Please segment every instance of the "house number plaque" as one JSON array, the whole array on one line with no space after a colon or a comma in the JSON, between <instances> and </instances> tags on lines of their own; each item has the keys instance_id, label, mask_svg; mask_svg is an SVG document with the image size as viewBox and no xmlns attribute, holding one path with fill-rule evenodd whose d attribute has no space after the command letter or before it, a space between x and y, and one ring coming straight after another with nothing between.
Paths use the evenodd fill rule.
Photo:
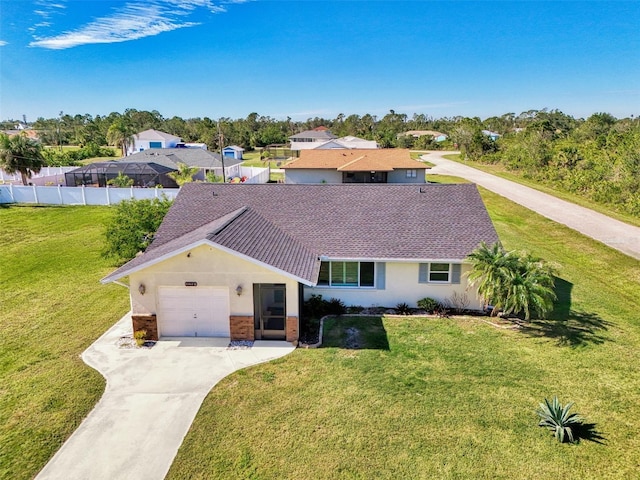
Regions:
<instances>
[{"instance_id":1,"label":"house number plaque","mask_svg":"<svg viewBox=\"0 0 640 480\"><path fill-rule=\"evenodd\" d=\"M185 286L188 287L193 287L197 286L197 282L193 281L187 281L186 283L185 281Z\"/></svg>"}]
</instances>

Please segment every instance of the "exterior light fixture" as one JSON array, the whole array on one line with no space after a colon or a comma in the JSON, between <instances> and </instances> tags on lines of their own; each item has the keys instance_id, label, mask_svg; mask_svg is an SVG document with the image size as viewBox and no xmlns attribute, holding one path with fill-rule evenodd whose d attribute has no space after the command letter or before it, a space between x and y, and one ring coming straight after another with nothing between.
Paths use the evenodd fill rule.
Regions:
<instances>
[{"instance_id":1,"label":"exterior light fixture","mask_svg":"<svg viewBox=\"0 0 640 480\"><path fill-rule=\"evenodd\" d=\"M242 285L238 285L236 288L236 292L239 297L242 294L243 290L243 289Z\"/></svg>"},{"instance_id":2,"label":"exterior light fixture","mask_svg":"<svg viewBox=\"0 0 640 480\"><path fill-rule=\"evenodd\" d=\"M144 295L146 291L146 287L145 286L143 283L141 283L138 288L139 293L142 295Z\"/></svg>"}]
</instances>

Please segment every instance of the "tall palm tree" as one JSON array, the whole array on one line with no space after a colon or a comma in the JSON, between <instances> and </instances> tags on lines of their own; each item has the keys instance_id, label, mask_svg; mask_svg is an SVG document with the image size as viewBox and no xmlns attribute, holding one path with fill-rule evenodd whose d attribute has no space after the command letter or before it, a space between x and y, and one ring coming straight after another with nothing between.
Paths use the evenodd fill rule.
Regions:
<instances>
[{"instance_id":1,"label":"tall palm tree","mask_svg":"<svg viewBox=\"0 0 640 480\"><path fill-rule=\"evenodd\" d=\"M24 133L10 137L4 134L0 134L0 167L10 174L20 172L23 185L27 185L33 173L38 173L42 167L46 165L46 159L43 157L42 148L40 144L32 140Z\"/></svg>"},{"instance_id":2,"label":"tall palm tree","mask_svg":"<svg viewBox=\"0 0 640 480\"><path fill-rule=\"evenodd\" d=\"M128 148L134 144L134 136L135 132L132 126L131 126L120 119L114 122L108 127L106 138L109 144L115 146L119 146L122 150L122 156L126 157Z\"/></svg>"}]
</instances>

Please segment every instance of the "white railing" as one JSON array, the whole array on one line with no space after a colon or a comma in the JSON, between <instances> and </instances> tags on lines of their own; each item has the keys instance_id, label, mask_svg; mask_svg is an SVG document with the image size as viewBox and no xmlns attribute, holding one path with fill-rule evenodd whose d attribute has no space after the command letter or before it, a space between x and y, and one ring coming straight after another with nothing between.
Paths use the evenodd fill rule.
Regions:
<instances>
[{"instance_id":1,"label":"white railing","mask_svg":"<svg viewBox=\"0 0 640 480\"><path fill-rule=\"evenodd\" d=\"M160 198L164 195L171 199L175 198L180 189L156 188L111 188L47 186L28 186L0 185L0 203L28 203L62 205L110 205L118 203L123 200Z\"/></svg>"}]
</instances>

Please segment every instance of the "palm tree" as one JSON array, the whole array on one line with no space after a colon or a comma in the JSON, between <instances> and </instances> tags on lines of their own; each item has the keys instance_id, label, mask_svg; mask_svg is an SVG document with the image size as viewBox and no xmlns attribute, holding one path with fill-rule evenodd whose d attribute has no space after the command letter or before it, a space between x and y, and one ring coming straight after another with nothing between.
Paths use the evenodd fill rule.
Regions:
<instances>
[{"instance_id":1,"label":"palm tree","mask_svg":"<svg viewBox=\"0 0 640 480\"><path fill-rule=\"evenodd\" d=\"M554 269L541 260L530 255L526 255L519 258L517 269L512 274L509 285L509 290L506 297L504 308L505 313L524 313L525 320L529 320L533 311L540 317L553 309L553 302L557 297L554 290Z\"/></svg>"},{"instance_id":2,"label":"palm tree","mask_svg":"<svg viewBox=\"0 0 640 480\"><path fill-rule=\"evenodd\" d=\"M510 264L514 262L513 254L505 251L499 243L488 246L483 242L480 246L473 251L468 257L472 265L472 269L468 276L471 284L478 286L478 293L484 300L486 306L493 305L492 315L496 313L503 307L504 300L511 268Z\"/></svg>"},{"instance_id":3,"label":"palm tree","mask_svg":"<svg viewBox=\"0 0 640 480\"><path fill-rule=\"evenodd\" d=\"M40 144L28 138L26 134L23 133L10 137L4 134L0 134L0 167L10 174L20 172L23 185L27 185L33 173L38 173L42 167L46 165L46 161L43 156L42 149Z\"/></svg>"},{"instance_id":4,"label":"palm tree","mask_svg":"<svg viewBox=\"0 0 640 480\"><path fill-rule=\"evenodd\" d=\"M123 158L127 155L128 148L134 144L134 136L135 132L132 126L119 119L117 120L108 128L106 138L110 145L121 147Z\"/></svg>"},{"instance_id":5,"label":"palm tree","mask_svg":"<svg viewBox=\"0 0 640 480\"><path fill-rule=\"evenodd\" d=\"M193 176L200 170L196 167L190 167L184 163L178 163L178 171L168 173L169 177L176 181L176 183L180 186L193 181Z\"/></svg>"},{"instance_id":6,"label":"palm tree","mask_svg":"<svg viewBox=\"0 0 640 480\"><path fill-rule=\"evenodd\" d=\"M517 314L524 313L525 319L529 321L532 311L541 316L553 309L553 302L556 298L554 290L554 281L555 269L539 259L528 254L521 256L514 252L506 252L499 243L489 246L483 243L468 256L473 268L468 276L472 285L477 285L479 294L486 303L494 306L492 314L496 313L500 310L507 314Z\"/></svg>"}]
</instances>

